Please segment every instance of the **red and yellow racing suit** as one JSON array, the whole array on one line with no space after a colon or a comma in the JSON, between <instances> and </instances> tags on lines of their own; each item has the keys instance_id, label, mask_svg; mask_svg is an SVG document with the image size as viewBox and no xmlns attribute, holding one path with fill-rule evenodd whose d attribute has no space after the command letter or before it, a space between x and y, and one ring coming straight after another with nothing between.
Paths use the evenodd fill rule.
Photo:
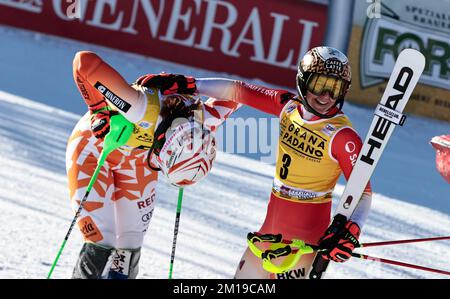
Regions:
<instances>
[{"instance_id":1,"label":"red and yellow racing suit","mask_svg":"<svg viewBox=\"0 0 450 299\"><path fill-rule=\"evenodd\" d=\"M290 93L283 90L271 89L238 81L210 78L199 78L196 85L201 94L250 106L280 118L280 126L275 173L272 190L265 219L258 232L276 234L281 233L284 239L301 239L308 243L317 244L330 223L332 193L342 172L347 180L362 146L361 140L346 115L341 112L332 118L322 119L306 111L300 102ZM236 278L265 278L274 277L263 269L260 261L247 249L236 272ZM371 189L368 183L361 201L351 219L362 227L370 208L371 200ZM303 256L298 266L289 273L278 275L278 278L301 278L306 277L313 259L313 254Z\"/></svg>"}]
</instances>

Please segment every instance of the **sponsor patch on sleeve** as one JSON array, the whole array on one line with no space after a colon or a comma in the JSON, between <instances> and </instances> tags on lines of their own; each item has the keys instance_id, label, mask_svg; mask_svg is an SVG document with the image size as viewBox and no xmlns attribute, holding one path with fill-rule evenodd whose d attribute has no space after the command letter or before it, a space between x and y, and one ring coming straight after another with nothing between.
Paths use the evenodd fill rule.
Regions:
<instances>
[{"instance_id":1,"label":"sponsor patch on sleeve","mask_svg":"<svg viewBox=\"0 0 450 299\"><path fill-rule=\"evenodd\" d=\"M131 108L130 104L119 97L106 87L106 86L99 82L95 83L95 87L99 92L103 94L105 98L120 110L124 112L129 112L127 111Z\"/></svg>"}]
</instances>

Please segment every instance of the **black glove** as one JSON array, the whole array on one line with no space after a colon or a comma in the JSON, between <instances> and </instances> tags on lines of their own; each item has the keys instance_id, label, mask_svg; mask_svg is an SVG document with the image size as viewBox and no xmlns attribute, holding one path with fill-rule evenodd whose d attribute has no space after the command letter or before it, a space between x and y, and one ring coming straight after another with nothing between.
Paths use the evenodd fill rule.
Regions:
<instances>
[{"instance_id":1,"label":"black glove","mask_svg":"<svg viewBox=\"0 0 450 299\"><path fill-rule=\"evenodd\" d=\"M116 115L119 113L116 111L106 109L103 109L92 112L90 119L91 123L91 130L93 134L96 138L101 139L105 137L106 135L110 130L110 120L111 116Z\"/></svg>"},{"instance_id":2,"label":"black glove","mask_svg":"<svg viewBox=\"0 0 450 299\"><path fill-rule=\"evenodd\" d=\"M326 250L319 252L325 260L332 260L336 262L346 262L351 256L352 251L359 245L358 239L360 234L360 229L357 223L350 220L347 221L345 216L338 214L333 220L333 222L319 241L319 247Z\"/></svg>"},{"instance_id":3,"label":"black glove","mask_svg":"<svg viewBox=\"0 0 450 299\"><path fill-rule=\"evenodd\" d=\"M161 74L148 74L141 77L137 79L136 84L147 87L152 88L158 88L163 95L175 94L173 93L183 94L194 95L198 93L194 77L177 74L159 73Z\"/></svg>"}]
</instances>

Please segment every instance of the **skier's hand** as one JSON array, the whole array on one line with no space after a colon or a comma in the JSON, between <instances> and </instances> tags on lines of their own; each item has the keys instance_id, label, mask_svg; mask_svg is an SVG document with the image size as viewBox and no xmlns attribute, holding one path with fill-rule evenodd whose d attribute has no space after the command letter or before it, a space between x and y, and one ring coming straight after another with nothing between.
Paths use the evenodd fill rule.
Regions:
<instances>
[{"instance_id":1,"label":"skier's hand","mask_svg":"<svg viewBox=\"0 0 450 299\"><path fill-rule=\"evenodd\" d=\"M194 77L186 76L178 74L161 73L159 74L148 74L141 77L137 79L136 84L147 87L152 88L158 88L163 95L175 94L173 93L195 95L198 93Z\"/></svg>"},{"instance_id":2,"label":"skier's hand","mask_svg":"<svg viewBox=\"0 0 450 299\"><path fill-rule=\"evenodd\" d=\"M90 119L91 125L91 130L93 134L96 138L101 139L105 137L106 135L110 130L110 120L111 116L119 114L118 113L118 112L112 110L103 109L92 112Z\"/></svg>"},{"instance_id":3,"label":"skier's hand","mask_svg":"<svg viewBox=\"0 0 450 299\"><path fill-rule=\"evenodd\" d=\"M319 247L326 250L320 252L323 258L327 260L332 260L339 263L347 261L351 256L352 251L359 245L358 239L360 234L360 229L358 225L354 222L350 220L339 224L339 216L345 217L341 215L337 215L330 226L326 231L324 235L319 241Z\"/></svg>"}]
</instances>

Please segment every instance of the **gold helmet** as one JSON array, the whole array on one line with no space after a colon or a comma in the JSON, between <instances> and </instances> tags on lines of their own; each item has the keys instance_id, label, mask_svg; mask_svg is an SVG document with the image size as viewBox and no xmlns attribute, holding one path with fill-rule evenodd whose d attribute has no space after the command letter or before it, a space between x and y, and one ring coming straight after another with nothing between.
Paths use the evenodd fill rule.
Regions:
<instances>
[{"instance_id":1,"label":"gold helmet","mask_svg":"<svg viewBox=\"0 0 450 299\"><path fill-rule=\"evenodd\" d=\"M331 47L322 46L316 47L308 51L299 62L296 80L297 90L302 102L307 110L322 118L328 118L337 114L342 108L345 96L351 83L351 69L347 56L340 51ZM335 107L339 108L332 114L322 114L314 110L306 101L307 90L318 96L327 90L336 101Z\"/></svg>"}]
</instances>

